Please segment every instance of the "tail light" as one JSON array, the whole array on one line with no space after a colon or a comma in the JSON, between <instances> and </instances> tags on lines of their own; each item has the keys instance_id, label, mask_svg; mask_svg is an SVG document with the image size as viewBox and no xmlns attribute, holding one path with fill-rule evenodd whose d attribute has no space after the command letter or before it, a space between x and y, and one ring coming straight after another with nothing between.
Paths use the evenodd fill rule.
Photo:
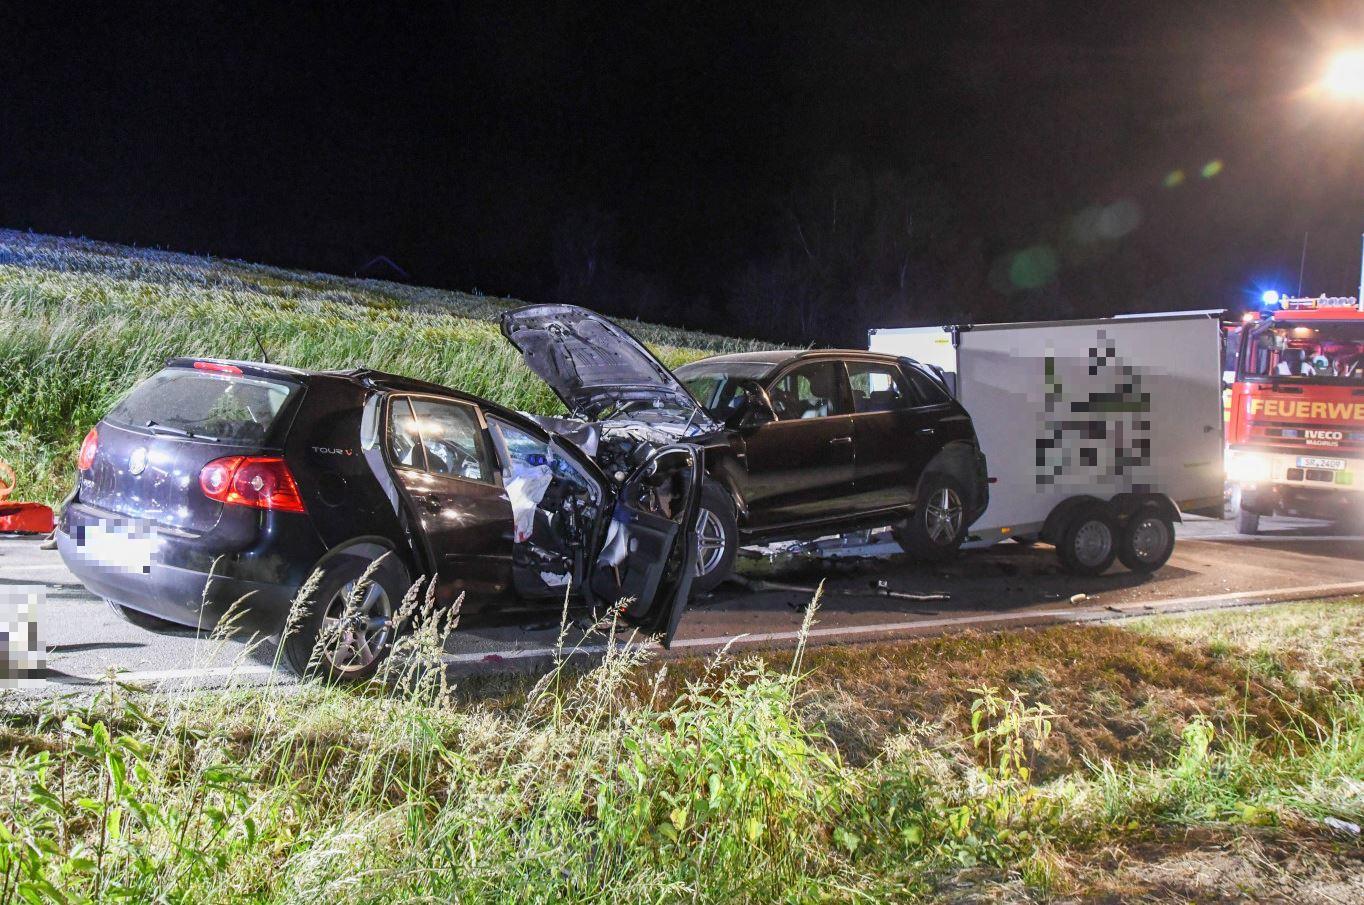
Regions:
<instances>
[{"instance_id":1,"label":"tail light","mask_svg":"<svg viewBox=\"0 0 1364 905\"><path fill-rule=\"evenodd\" d=\"M284 460L277 457L257 457L233 456L213 460L201 469L199 480L201 489L206 497L230 505L238 505L274 511L304 512L305 508L293 477Z\"/></svg>"},{"instance_id":2,"label":"tail light","mask_svg":"<svg viewBox=\"0 0 1364 905\"><path fill-rule=\"evenodd\" d=\"M81 445L78 457L78 470L83 471L89 470L93 464L98 447L98 440L97 429L92 428L85 437Z\"/></svg>"}]
</instances>

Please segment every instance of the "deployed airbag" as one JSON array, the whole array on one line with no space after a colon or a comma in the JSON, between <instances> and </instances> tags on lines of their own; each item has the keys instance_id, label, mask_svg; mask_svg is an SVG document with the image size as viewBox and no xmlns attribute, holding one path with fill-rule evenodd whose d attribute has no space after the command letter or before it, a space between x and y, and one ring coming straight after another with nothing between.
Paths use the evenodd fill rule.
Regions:
<instances>
[{"instance_id":1,"label":"deployed airbag","mask_svg":"<svg viewBox=\"0 0 1364 905\"><path fill-rule=\"evenodd\" d=\"M512 462L511 475L505 487L513 514L516 542L524 542L530 538L534 529L535 513L553 478L553 473L544 456L531 456L532 463ZM538 459L538 465L533 461Z\"/></svg>"}]
</instances>

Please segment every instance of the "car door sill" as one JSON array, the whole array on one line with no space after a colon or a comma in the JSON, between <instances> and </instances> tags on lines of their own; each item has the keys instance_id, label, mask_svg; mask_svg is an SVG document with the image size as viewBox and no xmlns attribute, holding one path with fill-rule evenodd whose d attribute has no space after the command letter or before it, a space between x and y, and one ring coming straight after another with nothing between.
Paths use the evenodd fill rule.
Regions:
<instances>
[{"instance_id":1,"label":"car door sill","mask_svg":"<svg viewBox=\"0 0 1364 905\"><path fill-rule=\"evenodd\" d=\"M806 534L812 531L825 530L839 530L840 526L846 526L843 530L858 530L883 517L893 520L905 516L911 509L907 506L898 506L860 512L854 515L787 523L750 530L740 529L740 536L743 541L769 539L795 533Z\"/></svg>"}]
</instances>

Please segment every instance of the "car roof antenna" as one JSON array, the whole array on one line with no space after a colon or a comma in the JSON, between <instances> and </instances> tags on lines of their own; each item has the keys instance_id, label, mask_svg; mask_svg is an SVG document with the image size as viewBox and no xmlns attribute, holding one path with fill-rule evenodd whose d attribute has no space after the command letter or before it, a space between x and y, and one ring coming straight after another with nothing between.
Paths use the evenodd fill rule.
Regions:
<instances>
[{"instance_id":1,"label":"car roof antenna","mask_svg":"<svg viewBox=\"0 0 1364 905\"><path fill-rule=\"evenodd\" d=\"M238 308L243 320L256 343L261 354L262 362L266 364L271 364L270 360L260 335L255 326L247 315L244 307L238 299L235 290L229 287L228 292L234 307Z\"/></svg>"}]
</instances>

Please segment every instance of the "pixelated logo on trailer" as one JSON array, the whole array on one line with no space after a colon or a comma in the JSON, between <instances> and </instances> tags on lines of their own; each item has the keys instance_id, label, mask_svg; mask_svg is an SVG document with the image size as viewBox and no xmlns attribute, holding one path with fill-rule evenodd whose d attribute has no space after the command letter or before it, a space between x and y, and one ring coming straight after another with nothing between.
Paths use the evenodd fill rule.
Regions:
<instances>
[{"instance_id":1,"label":"pixelated logo on trailer","mask_svg":"<svg viewBox=\"0 0 1364 905\"><path fill-rule=\"evenodd\" d=\"M1139 469L1151 463L1151 394L1143 388L1143 372L1118 354L1114 340L1100 328L1095 345L1089 348L1087 359L1059 357L1049 345L1044 358L1044 403L1036 439L1035 482L1038 488L1086 489L1097 486L1114 487L1134 486Z\"/></svg>"},{"instance_id":2,"label":"pixelated logo on trailer","mask_svg":"<svg viewBox=\"0 0 1364 905\"><path fill-rule=\"evenodd\" d=\"M45 589L41 586L0 586L0 661L0 689L24 688L40 684L46 679L46 648L40 626L40 615L45 603Z\"/></svg>"}]
</instances>

